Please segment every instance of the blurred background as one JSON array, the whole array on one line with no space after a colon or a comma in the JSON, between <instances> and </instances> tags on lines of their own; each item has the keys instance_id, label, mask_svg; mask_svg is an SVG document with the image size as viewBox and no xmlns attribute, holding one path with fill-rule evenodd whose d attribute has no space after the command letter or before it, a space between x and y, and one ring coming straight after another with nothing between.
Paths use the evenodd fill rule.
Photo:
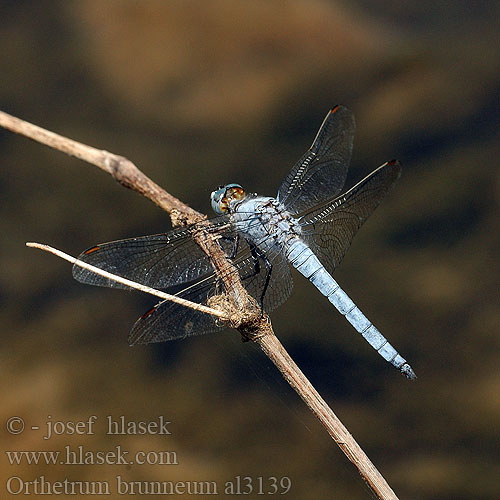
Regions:
<instances>
[{"instance_id":1,"label":"blurred background","mask_svg":"<svg viewBox=\"0 0 500 500\"><path fill-rule=\"evenodd\" d=\"M0 109L76 140L126 156L165 189L198 210L210 215L209 193L219 184L238 181L250 191L274 196L283 177L311 143L326 112L338 102L350 107L356 116L357 130L349 186L385 161L398 157L405 167L401 180L355 239L335 277L356 303L410 362L420 378L410 383L377 355L325 299L296 272L294 294L272 317L277 336L402 499L500 499L500 335L499 274L500 136L500 3L493 1L474 2L359 0L350 1L131 1L20 2L0 1ZM129 481L228 481L237 476L290 478L293 486L285 498L363 499L372 497L357 472L265 357L233 330L165 344L128 348L126 337L133 322L156 301L136 293L87 287L72 280L69 263L24 246L26 241L46 242L74 255L96 243L169 230L169 217L144 198L123 188L98 169L0 129L0 235L1 241L0 308L3 342L0 367L2 405L0 430L2 497L8 477L109 481L114 499L116 475ZM9 465L3 450L63 450L66 445L94 450L175 450L179 465L51 465ZM106 415L138 421L169 419L171 435L108 436L105 431ZM42 437L49 414L53 420L78 421L97 415L95 435ZM14 414L24 418L27 428L38 424L42 429L9 436L4 422Z\"/></svg>"}]
</instances>

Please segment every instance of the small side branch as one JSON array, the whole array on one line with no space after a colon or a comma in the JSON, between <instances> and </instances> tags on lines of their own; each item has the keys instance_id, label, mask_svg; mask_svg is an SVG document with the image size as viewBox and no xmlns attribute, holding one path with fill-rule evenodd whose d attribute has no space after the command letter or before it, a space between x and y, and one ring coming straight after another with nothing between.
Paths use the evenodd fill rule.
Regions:
<instances>
[{"instance_id":1,"label":"small side branch","mask_svg":"<svg viewBox=\"0 0 500 500\"><path fill-rule=\"evenodd\" d=\"M256 343L278 368L286 380L296 391L325 427L330 435L353 464L377 497L382 500L397 500L396 496L383 477L333 412L290 357L274 334L266 315L261 317L253 299L247 293L242 284L237 272L226 272L231 264L226 258L221 248L200 225L200 231L193 237L206 254L210 256L214 269L219 273L232 302L248 321L241 323L238 329L242 335ZM145 175L130 161L124 157L91 147L64 137L29 123L0 111L0 125L14 132L97 166L111 175L121 184L142 194L169 213L174 224L186 224L200 221L206 218L169 194ZM207 313L233 321L231 314L196 304L196 306L205 308ZM75 264L89 266L72 257L52 249L51 251ZM153 289L141 290L167 299L160 294L164 293ZM180 301L180 297L170 296L168 300ZM28 245L46 249L44 245L30 244ZM123 279L107 273L106 277ZM91 269L101 274L105 271ZM192 303L182 304L192 308ZM133 282L127 283L131 287Z\"/></svg>"},{"instance_id":2,"label":"small side branch","mask_svg":"<svg viewBox=\"0 0 500 500\"><path fill-rule=\"evenodd\" d=\"M226 321L230 319L224 312L178 297L135 282L101 269L82 261L48 245L31 242L27 242L26 246L43 250L53 254L73 264L83 268L101 276L112 280L133 289L156 296L164 300L168 300L189 308L208 314L212 315Z\"/></svg>"}]
</instances>

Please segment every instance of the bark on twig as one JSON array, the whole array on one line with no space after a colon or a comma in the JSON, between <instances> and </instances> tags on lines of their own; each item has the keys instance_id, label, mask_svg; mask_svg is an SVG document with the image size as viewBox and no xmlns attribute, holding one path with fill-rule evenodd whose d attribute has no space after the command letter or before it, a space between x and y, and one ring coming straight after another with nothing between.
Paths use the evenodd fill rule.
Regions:
<instances>
[{"instance_id":1,"label":"bark on twig","mask_svg":"<svg viewBox=\"0 0 500 500\"><path fill-rule=\"evenodd\" d=\"M229 301L233 306L229 312L234 315L236 310L239 316L231 318L230 323L240 331L242 335L258 344L263 351L277 367L287 381L296 391L325 427L328 432L348 458L356 467L363 478L379 499L397 499L396 495L376 468L345 427L315 389L290 357L275 335L267 315L261 316L254 300L248 295L241 282L237 272L226 272L232 265L219 246L203 228L203 223L195 235L196 241L210 258L216 270L223 278ZM142 194L170 214L174 225L203 221L205 217L169 194L140 171L130 160L103 150L99 150L61 136L0 111L0 125L14 132L97 166L111 175L121 184Z\"/></svg>"}]
</instances>

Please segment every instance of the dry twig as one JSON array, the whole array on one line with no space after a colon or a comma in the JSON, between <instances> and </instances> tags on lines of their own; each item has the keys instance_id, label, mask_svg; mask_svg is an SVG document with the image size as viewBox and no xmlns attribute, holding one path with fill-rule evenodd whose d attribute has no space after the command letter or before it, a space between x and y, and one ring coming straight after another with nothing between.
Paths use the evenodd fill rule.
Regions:
<instances>
[{"instance_id":1,"label":"dry twig","mask_svg":"<svg viewBox=\"0 0 500 500\"><path fill-rule=\"evenodd\" d=\"M232 266L220 248L205 231L201 230L195 234L195 239L211 260L216 270L224 277L229 296L229 302L233 304L230 313L234 315L236 310L242 314L237 318L230 318L231 325L236 327L247 338L257 343L324 426L328 432L349 459L356 467L363 478L380 500L397 499L396 495L376 468L345 427L311 384L288 354L273 332L269 318L265 314L262 318L253 298L249 296L239 280L238 273L226 271ZM169 213L174 225L184 224L202 221L205 217L169 194L143 174L130 160L103 150L99 150L56 134L0 111L0 125L14 132L97 166L111 175L121 184L142 194ZM221 314L207 307L207 314Z\"/></svg>"},{"instance_id":2,"label":"dry twig","mask_svg":"<svg viewBox=\"0 0 500 500\"><path fill-rule=\"evenodd\" d=\"M112 280L139 291L153 295L162 299L171 301L183 306L191 308L204 313L212 315L227 321L230 319L223 311L198 304L182 298L178 296L169 294L141 284L135 282L103 270L80 260L69 255L48 245L31 242L27 242L26 246L43 250L53 254L73 264L93 272L99 275Z\"/></svg>"}]
</instances>

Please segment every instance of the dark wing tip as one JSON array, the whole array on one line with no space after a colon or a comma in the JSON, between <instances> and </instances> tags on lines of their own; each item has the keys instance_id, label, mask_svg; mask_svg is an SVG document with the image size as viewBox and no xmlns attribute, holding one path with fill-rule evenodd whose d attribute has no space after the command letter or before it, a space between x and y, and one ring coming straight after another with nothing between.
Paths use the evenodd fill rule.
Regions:
<instances>
[{"instance_id":1,"label":"dark wing tip","mask_svg":"<svg viewBox=\"0 0 500 500\"><path fill-rule=\"evenodd\" d=\"M393 159L389 161L386 163L389 165L397 165L402 166L400 161L396 159Z\"/></svg>"},{"instance_id":2,"label":"dark wing tip","mask_svg":"<svg viewBox=\"0 0 500 500\"><path fill-rule=\"evenodd\" d=\"M96 245L89 248L84 251L83 251L81 255L88 255L95 252L95 251L99 250L100 246L98 245Z\"/></svg>"},{"instance_id":3,"label":"dark wing tip","mask_svg":"<svg viewBox=\"0 0 500 500\"><path fill-rule=\"evenodd\" d=\"M147 328L145 331L144 327L143 320L150 317L151 315L156 313L159 305L164 302L161 302L152 307L141 316L136 322L129 333L128 340L129 347L140 344L145 344L149 343L149 338L147 334Z\"/></svg>"},{"instance_id":4,"label":"dark wing tip","mask_svg":"<svg viewBox=\"0 0 500 500\"><path fill-rule=\"evenodd\" d=\"M153 307L143 314L140 319L144 319L149 316L156 311L157 307L158 306L153 306Z\"/></svg>"},{"instance_id":5,"label":"dark wing tip","mask_svg":"<svg viewBox=\"0 0 500 500\"><path fill-rule=\"evenodd\" d=\"M341 104L337 104L330 109L329 114L334 114L340 111L346 112L350 114L352 114L351 110L345 106Z\"/></svg>"},{"instance_id":6,"label":"dark wing tip","mask_svg":"<svg viewBox=\"0 0 500 500\"><path fill-rule=\"evenodd\" d=\"M391 167L391 171L394 172L395 176L395 181L397 178L398 180L401 175L402 169L402 165L400 161L395 159L392 160L387 162L386 161L385 167Z\"/></svg>"},{"instance_id":7,"label":"dark wing tip","mask_svg":"<svg viewBox=\"0 0 500 500\"><path fill-rule=\"evenodd\" d=\"M347 107L341 104L336 104L338 105L333 106L327 114L324 120L323 125L329 121L332 123L336 122L338 126L342 127L346 130L350 130L352 134L354 134L355 124L354 116L351 110Z\"/></svg>"},{"instance_id":8,"label":"dark wing tip","mask_svg":"<svg viewBox=\"0 0 500 500\"><path fill-rule=\"evenodd\" d=\"M80 282L90 284L97 284L92 281L88 281L90 276L97 277L98 275L92 272L87 270L75 263L72 267L72 272L73 278ZM77 259L84 262L91 264L95 264L94 254L98 254L102 247L101 245L95 245L88 248L78 255ZM101 279L106 280L106 277Z\"/></svg>"}]
</instances>

